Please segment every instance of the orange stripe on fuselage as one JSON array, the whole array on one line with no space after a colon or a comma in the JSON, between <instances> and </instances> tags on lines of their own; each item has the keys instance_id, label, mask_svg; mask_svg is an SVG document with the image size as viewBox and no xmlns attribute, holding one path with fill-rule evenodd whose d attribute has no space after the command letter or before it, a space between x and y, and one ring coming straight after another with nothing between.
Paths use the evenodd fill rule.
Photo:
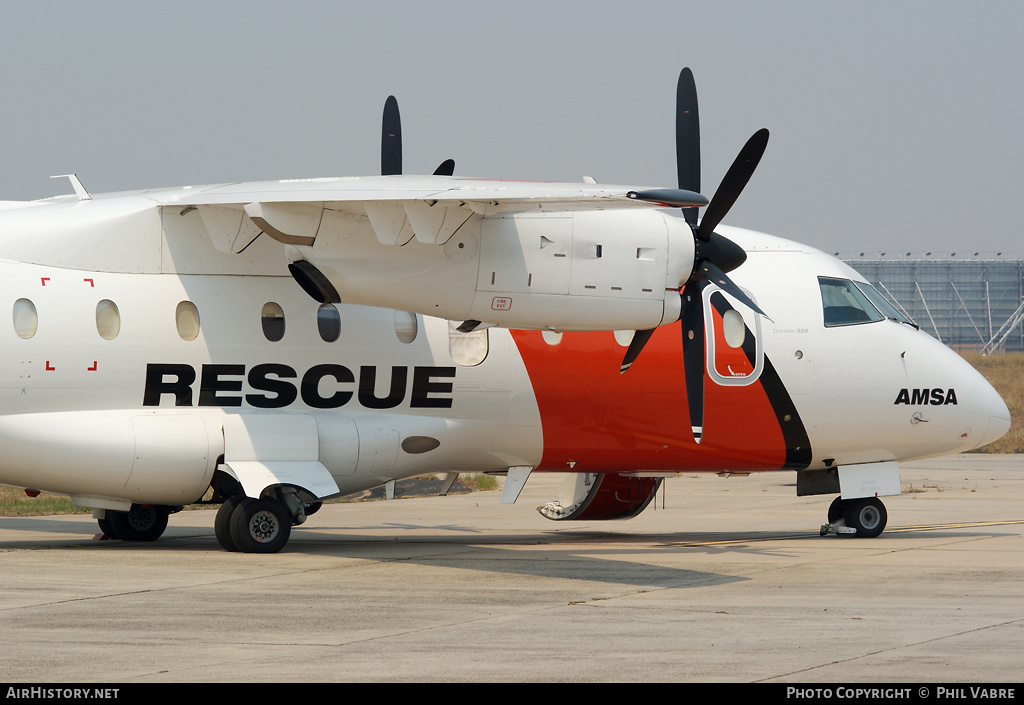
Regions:
<instances>
[{"instance_id":1,"label":"orange stripe on fuselage","mask_svg":"<svg viewBox=\"0 0 1024 705\"><path fill-rule=\"evenodd\" d=\"M709 470L776 470L786 462L785 444L776 415L759 380L748 386L722 387L705 380L704 434L701 445L694 443L688 415L679 324L658 328L628 373L618 373L625 349L616 343L611 332L566 332L558 345L548 345L537 331L512 331L531 379L543 426L544 448L540 470L570 470L585 472L636 470L688 471Z\"/></svg>"}]
</instances>

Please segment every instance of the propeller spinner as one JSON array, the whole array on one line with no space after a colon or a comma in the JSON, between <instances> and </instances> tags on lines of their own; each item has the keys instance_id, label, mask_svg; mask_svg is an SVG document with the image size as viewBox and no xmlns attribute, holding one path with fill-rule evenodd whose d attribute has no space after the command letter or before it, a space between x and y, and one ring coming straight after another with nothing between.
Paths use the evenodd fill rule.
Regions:
<instances>
[{"instance_id":1,"label":"propeller spinner","mask_svg":"<svg viewBox=\"0 0 1024 705\"><path fill-rule=\"evenodd\" d=\"M682 313L680 317L683 340L684 366L691 426L695 440L699 443L702 437L705 357L704 330L706 325L701 293L707 282L713 283L758 314L767 316L726 274L745 262L746 252L732 241L714 232L734 204L755 170L766 148L769 135L768 130L762 129L755 133L745 144L724 177L702 218L698 220L698 208L682 207L684 217L693 232L695 248L694 266L682 292ZM676 127L676 148L678 187L680 191L700 192L700 129L695 81L690 68L683 68L677 86ZM623 358L620 372L625 373L637 358L655 330L637 330ZM630 198L671 204L672 189L631 192Z\"/></svg>"}]
</instances>

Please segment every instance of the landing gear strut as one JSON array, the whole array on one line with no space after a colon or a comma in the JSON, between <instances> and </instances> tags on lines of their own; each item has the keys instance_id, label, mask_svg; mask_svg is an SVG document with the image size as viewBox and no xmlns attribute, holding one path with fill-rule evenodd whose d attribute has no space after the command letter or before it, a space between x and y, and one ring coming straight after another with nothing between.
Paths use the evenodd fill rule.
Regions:
<instances>
[{"instance_id":1,"label":"landing gear strut","mask_svg":"<svg viewBox=\"0 0 1024 705\"><path fill-rule=\"evenodd\" d=\"M828 523L821 526L820 532L821 536L831 533L862 538L872 538L881 534L885 528L887 521L887 512L881 501L876 497L870 497L847 500L837 497L830 506L828 512Z\"/></svg>"}]
</instances>

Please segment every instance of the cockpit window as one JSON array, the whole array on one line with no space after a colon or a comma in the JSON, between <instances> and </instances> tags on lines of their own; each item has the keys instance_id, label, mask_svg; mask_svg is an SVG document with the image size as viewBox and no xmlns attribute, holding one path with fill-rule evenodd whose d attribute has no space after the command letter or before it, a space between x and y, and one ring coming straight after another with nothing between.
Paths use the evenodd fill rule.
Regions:
<instances>
[{"instance_id":1,"label":"cockpit window","mask_svg":"<svg viewBox=\"0 0 1024 705\"><path fill-rule=\"evenodd\" d=\"M838 278L819 277L819 285L821 292L824 314L824 326L829 327L852 325L882 320L885 318L875 307L867 297L852 281Z\"/></svg>"},{"instance_id":2,"label":"cockpit window","mask_svg":"<svg viewBox=\"0 0 1024 705\"><path fill-rule=\"evenodd\" d=\"M905 323L912 326L917 327L917 325L904 313L891 304L888 299L872 286L864 282L855 282L856 286L861 290L881 313L887 318Z\"/></svg>"}]
</instances>

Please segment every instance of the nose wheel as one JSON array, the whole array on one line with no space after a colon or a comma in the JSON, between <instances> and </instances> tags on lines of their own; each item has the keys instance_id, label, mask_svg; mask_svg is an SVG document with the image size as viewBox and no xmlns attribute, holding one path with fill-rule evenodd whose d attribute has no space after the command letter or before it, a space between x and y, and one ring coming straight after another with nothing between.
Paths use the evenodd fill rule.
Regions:
<instances>
[{"instance_id":1,"label":"nose wheel","mask_svg":"<svg viewBox=\"0 0 1024 705\"><path fill-rule=\"evenodd\" d=\"M820 535L824 536L830 533L843 536L855 536L861 538L872 538L878 536L884 531L887 521L887 512L882 502L876 497L870 497L847 500L837 497L830 506L828 512L828 523L821 526Z\"/></svg>"}]
</instances>

